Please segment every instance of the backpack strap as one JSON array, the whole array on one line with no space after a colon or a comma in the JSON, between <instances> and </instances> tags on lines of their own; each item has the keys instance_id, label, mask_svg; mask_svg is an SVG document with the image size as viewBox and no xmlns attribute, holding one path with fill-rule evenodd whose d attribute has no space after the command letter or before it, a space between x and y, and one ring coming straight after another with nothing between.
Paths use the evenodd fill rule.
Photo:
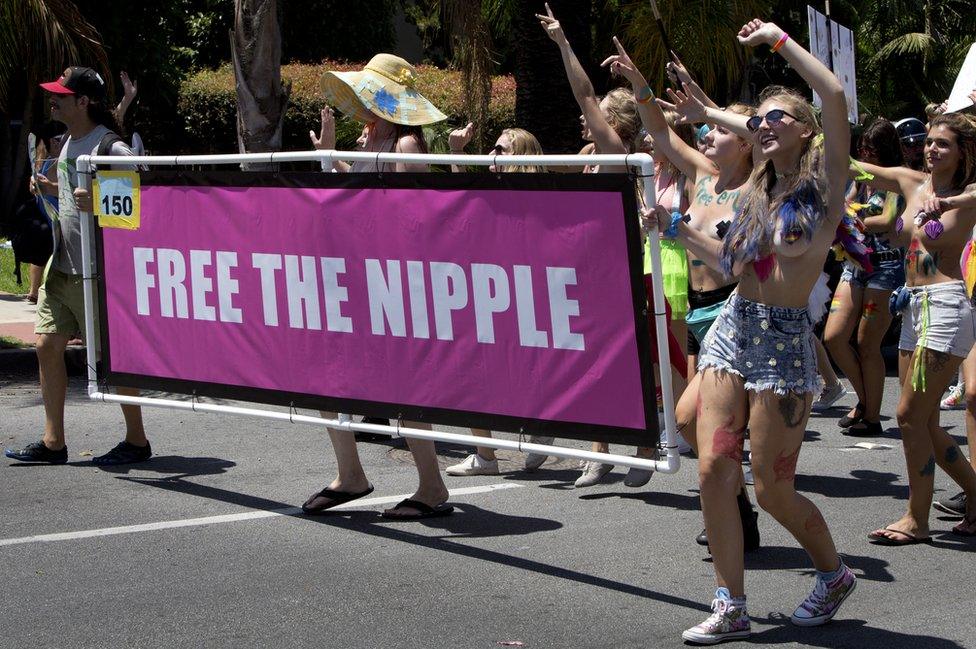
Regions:
<instances>
[{"instance_id":1,"label":"backpack strap","mask_svg":"<svg viewBox=\"0 0 976 649\"><path fill-rule=\"evenodd\" d=\"M115 132L109 131L100 140L97 150L97 155L102 156L109 156L115 143L123 141L121 137L117 134Z\"/></svg>"}]
</instances>

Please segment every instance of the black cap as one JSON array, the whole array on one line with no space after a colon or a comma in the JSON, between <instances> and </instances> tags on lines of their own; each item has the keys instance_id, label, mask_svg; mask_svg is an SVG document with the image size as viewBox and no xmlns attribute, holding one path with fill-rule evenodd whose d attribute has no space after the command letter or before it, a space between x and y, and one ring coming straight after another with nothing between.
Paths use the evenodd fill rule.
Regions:
<instances>
[{"instance_id":1,"label":"black cap","mask_svg":"<svg viewBox=\"0 0 976 649\"><path fill-rule=\"evenodd\" d=\"M86 67L71 67L66 69L60 78L54 81L40 84L43 89L54 94L71 95L82 95L96 101L104 100L106 96L106 84L100 75L93 69Z\"/></svg>"}]
</instances>

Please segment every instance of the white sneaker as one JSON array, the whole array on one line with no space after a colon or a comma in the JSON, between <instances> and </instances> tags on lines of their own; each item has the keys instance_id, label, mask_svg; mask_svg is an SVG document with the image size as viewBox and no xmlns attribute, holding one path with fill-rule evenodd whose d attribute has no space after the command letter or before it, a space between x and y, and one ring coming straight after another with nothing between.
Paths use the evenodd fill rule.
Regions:
<instances>
[{"instance_id":1,"label":"white sneaker","mask_svg":"<svg viewBox=\"0 0 976 649\"><path fill-rule=\"evenodd\" d=\"M452 476L499 475L498 463L497 460L489 460L482 458L476 453L468 456L465 460L458 464L446 468L446 474Z\"/></svg>"},{"instance_id":2,"label":"white sneaker","mask_svg":"<svg viewBox=\"0 0 976 649\"><path fill-rule=\"evenodd\" d=\"M940 410L958 410L966 408L965 399L965 388L964 383L960 382L949 388L948 395L940 402Z\"/></svg>"},{"instance_id":3,"label":"white sneaker","mask_svg":"<svg viewBox=\"0 0 976 649\"><path fill-rule=\"evenodd\" d=\"M593 461L584 462L582 475L575 481L574 486L577 488L593 486L603 481L603 478L613 469L613 465L609 464L604 464Z\"/></svg>"},{"instance_id":4,"label":"white sneaker","mask_svg":"<svg viewBox=\"0 0 976 649\"><path fill-rule=\"evenodd\" d=\"M541 467L548 458L548 455L536 453L530 453L526 455L524 467L526 471L534 471ZM549 445L553 443L554 437L547 437L531 435L527 438L530 443Z\"/></svg>"},{"instance_id":5,"label":"white sneaker","mask_svg":"<svg viewBox=\"0 0 976 649\"><path fill-rule=\"evenodd\" d=\"M828 409L842 397L847 393L840 381L839 381L831 388L825 388L817 400L812 405L812 412L822 412Z\"/></svg>"}]
</instances>

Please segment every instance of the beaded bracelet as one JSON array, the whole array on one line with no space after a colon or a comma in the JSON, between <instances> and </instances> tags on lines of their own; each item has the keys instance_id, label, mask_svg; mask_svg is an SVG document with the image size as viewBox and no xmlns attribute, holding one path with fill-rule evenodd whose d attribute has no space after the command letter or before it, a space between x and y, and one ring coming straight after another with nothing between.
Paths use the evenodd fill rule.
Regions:
<instances>
[{"instance_id":1,"label":"beaded bracelet","mask_svg":"<svg viewBox=\"0 0 976 649\"><path fill-rule=\"evenodd\" d=\"M788 34L785 31L784 33L777 42L777 43L772 46L771 52L777 52L790 38Z\"/></svg>"},{"instance_id":2,"label":"beaded bracelet","mask_svg":"<svg viewBox=\"0 0 976 649\"><path fill-rule=\"evenodd\" d=\"M645 104L649 102L654 98L654 94L649 84L635 93L635 99L637 103L641 104Z\"/></svg>"}]
</instances>

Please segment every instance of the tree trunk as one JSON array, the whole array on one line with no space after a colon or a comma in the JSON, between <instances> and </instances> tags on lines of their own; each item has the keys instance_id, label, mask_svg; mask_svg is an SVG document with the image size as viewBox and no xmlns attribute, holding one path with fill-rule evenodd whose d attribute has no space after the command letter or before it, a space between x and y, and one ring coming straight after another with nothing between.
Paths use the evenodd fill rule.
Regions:
<instances>
[{"instance_id":1,"label":"tree trunk","mask_svg":"<svg viewBox=\"0 0 976 649\"><path fill-rule=\"evenodd\" d=\"M11 121L6 114L0 123L3 132L0 136L0 177L4 181L0 189L0 222L9 222L17 206L16 202L21 193L27 167L27 137L33 125L33 106L37 91L32 83L27 88L21 116L21 123L16 142L10 139Z\"/></svg>"},{"instance_id":2,"label":"tree trunk","mask_svg":"<svg viewBox=\"0 0 976 649\"><path fill-rule=\"evenodd\" d=\"M546 12L541 2L518 2L513 26L514 32L516 96L516 125L533 133L537 137L546 153L576 153L581 147L580 110L575 100L565 73L558 47L546 34L534 14ZM591 0L550 0L550 5L578 57L585 67L591 59L592 39L590 30Z\"/></svg>"},{"instance_id":3,"label":"tree trunk","mask_svg":"<svg viewBox=\"0 0 976 649\"><path fill-rule=\"evenodd\" d=\"M283 84L281 80L281 36L277 0L235 0L234 29L230 32L232 61L235 73L237 100L237 133L240 153L281 151L284 116L292 84ZM247 170L268 170L272 165L244 165Z\"/></svg>"}]
</instances>

